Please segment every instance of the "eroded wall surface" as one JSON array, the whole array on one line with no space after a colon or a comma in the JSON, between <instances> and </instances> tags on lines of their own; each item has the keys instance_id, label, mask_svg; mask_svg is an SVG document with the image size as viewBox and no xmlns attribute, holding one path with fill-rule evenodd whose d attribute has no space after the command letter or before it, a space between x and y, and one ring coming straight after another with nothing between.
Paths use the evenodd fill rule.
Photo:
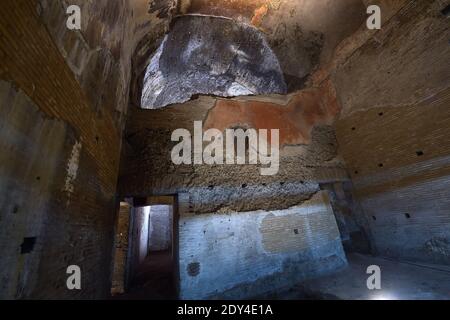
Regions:
<instances>
[{"instance_id":1,"label":"eroded wall surface","mask_svg":"<svg viewBox=\"0 0 450 320\"><path fill-rule=\"evenodd\" d=\"M226 100L202 96L190 102L157 110L131 109L125 138L119 186L121 196L144 197L151 195L178 194L181 206L179 223L180 293L183 298L243 297L261 294L304 279L335 271L346 263L337 226L328 198L322 195L321 184L347 181L348 177L342 162L337 156L337 144L331 124L339 109L333 91L327 84L322 88L311 89L290 97L249 97L240 99ZM174 129L184 128L192 132L194 121L203 121L210 128L224 129L233 127L238 123L246 127L271 129L281 126L286 137L290 135L296 139L282 141L279 173L272 176L261 176L259 165L175 165L171 159L171 150L177 143L170 140ZM276 117L270 117L272 113L296 120L291 127Z\"/></svg>"},{"instance_id":2,"label":"eroded wall surface","mask_svg":"<svg viewBox=\"0 0 450 320\"><path fill-rule=\"evenodd\" d=\"M278 174L270 176L261 176L260 165L175 165L171 158L171 150L177 143L171 141L172 131L183 127L193 133L194 121L201 121L211 128L233 127L234 121L224 122L219 118L208 121L209 114L213 114L213 110L219 103L216 98L202 97L182 105L178 105L159 110L148 110L132 109L127 127L119 185L119 193L124 196L145 197L149 195L164 195L185 192L190 194L192 211L200 213L242 211L265 209L269 210L287 208L308 199L320 189L319 182L340 181L348 179L343 163L336 155L337 145L330 120L335 112L334 108L324 108L317 112L307 112L319 104L313 99L307 99L296 101L298 117L308 124L301 131L294 126L290 133L300 136L301 140L295 141L298 145L284 145L280 152L280 162ZM256 108L261 105L278 113L283 106L270 103L254 102ZM230 105L221 107L222 114L234 115L234 102L230 100ZM246 108L247 102L243 100L241 110L249 112L248 125L252 125L251 118L254 108Z\"/></svg>"},{"instance_id":3,"label":"eroded wall surface","mask_svg":"<svg viewBox=\"0 0 450 320\"><path fill-rule=\"evenodd\" d=\"M237 299L261 295L299 282L304 279L318 276L339 270L347 264L333 212L330 205L327 192L320 192L300 205L283 210L265 211L265 210L227 214L209 214L197 216L185 211L189 204L183 202L183 195L180 199L180 212L182 216L179 222L180 260L180 297L184 299L218 298Z\"/></svg>"}]
</instances>

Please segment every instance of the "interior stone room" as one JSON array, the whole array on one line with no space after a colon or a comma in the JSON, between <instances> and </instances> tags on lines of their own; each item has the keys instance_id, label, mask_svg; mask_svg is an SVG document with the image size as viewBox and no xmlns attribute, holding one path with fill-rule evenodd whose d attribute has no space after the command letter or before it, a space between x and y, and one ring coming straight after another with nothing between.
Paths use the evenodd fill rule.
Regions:
<instances>
[{"instance_id":1,"label":"interior stone room","mask_svg":"<svg viewBox=\"0 0 450 320\"><path fill-rule=\"evenodd\" d=\"M450 0L2 0L0 10L0 299L337 299L354 300L450 299ZM263 163L234 164L187 161L177 165L173 160L174 131L181 129L195 136L194 122L202 123L201 133L211 130L279 130L277 174L262 175ZM381 28L369 29L367 8L373 4L381 8ZM381 288L368 288L368 266L378 266L381 271ZM68 266L80 267L80 289L68 289ZM67 28L71 4L80 7L80 29ZM188 156L203 157L191 148ZM244 141L248 158L253 150Z\"/></svg>"}]
</instances>

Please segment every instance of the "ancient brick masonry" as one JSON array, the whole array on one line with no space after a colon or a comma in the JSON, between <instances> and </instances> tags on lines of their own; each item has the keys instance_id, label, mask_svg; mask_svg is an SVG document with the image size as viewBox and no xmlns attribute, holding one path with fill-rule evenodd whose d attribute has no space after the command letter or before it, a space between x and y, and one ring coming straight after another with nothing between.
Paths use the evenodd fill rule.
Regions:
<instances>
[{"instance_id":1,"label":"ancient brick masonry","mask_svg":"<svg viewBox=\"0 0 450 320\"><path fill-rule=\"evenodd\" d=\"M11 150L1 156L2 180L0 187L2 191L1 206L2 251L1 268L5 271L0 296L4 298L48 297L73 298L79 297L92 298L108 296L110 288L110 270L115 206L115 194L118 170L123 120L120 114L127 108L128 101L119 96L127 96L128 86L120 81L130 75L129 66L120 65L118 48L103 47L99 56L85 54L90 45L103 45L97 40L106 34L99 35L72 33L65 29L65 8L60 1L3 1L0 16L0 68L2 108L2 150ZM70 291L65 288L66 268L71 264L80 265L84 275L81 291ZM96 19L97 29L109 30L112 25L105 2L97 2L97 8L104 18ZM15 249L31 241L25 239L35 239L25 254ZM115 7L115 12L131 12L125 8ZM124 22L128 17L120 16L113 23ZM11 140L15 136L22 136L23 140ZM120 46L120 34L114 45ZM123 74L115 72L114 63ZM107 88L110 92L100 95ZM8 132L14 132L8 139ZM101 78L106 73L107 79Z\"/></svg>"}]
</instances>

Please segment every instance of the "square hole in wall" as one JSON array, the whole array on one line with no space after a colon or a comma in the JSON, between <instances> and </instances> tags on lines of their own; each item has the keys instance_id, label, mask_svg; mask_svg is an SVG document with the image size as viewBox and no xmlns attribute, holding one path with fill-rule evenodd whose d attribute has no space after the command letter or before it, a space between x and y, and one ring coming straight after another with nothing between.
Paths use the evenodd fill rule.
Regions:
<instances>
[{"instance_id":1,"label":"square hole in wall","mask_svg":"<svg viewBox=\"0 0 450 320\"><path fill-rule=\"evenodd\" d=\"M36 237L25 237L23 240L23 242L20 247L21 247L21 254L26 254L32 252L34 248L36 241Z\"/></svg>"}]
</instances>

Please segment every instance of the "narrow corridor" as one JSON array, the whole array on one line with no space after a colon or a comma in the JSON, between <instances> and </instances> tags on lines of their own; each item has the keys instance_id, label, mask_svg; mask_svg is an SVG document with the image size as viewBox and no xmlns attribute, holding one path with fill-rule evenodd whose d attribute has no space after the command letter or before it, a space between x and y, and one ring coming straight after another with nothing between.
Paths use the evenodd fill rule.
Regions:
<instances>
[{"instance_id":1,"label":"narrow corridor","mask_svg":"<svg viewBox=\"0 0 450 320\"><path fill-rule=\"evenodd\" d=\"M113 299L122 300L159 300L176 299L176 292L173 279L173 266L171 253L170 249L165 251L151 252L144 261L138 268L136 275L131 281L129 290L127 293L114 296Z\"/></svg>"}]
</instances>

